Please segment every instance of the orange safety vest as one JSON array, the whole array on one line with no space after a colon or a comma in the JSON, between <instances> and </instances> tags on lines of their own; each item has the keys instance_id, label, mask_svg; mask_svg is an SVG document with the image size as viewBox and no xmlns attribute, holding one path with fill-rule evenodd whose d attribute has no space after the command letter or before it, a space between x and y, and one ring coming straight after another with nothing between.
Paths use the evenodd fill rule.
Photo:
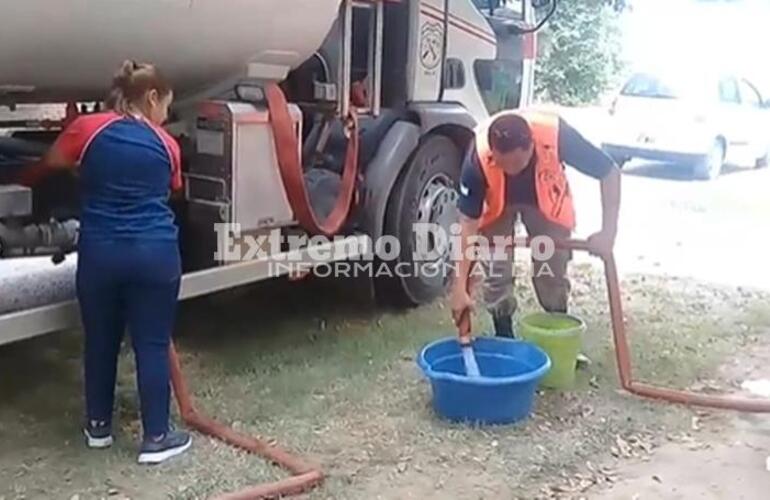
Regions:
<instances>
[{"instance_id":1,"label":"orange safety vest","mask_svg":"<svg viewBox=\"0 0 770 500\"><path fill-rule=\"evenodd\" d=\"M503 169L497 166L494 161L488 139L489 128L495 119L506 114L515 114L525 119L529 125L532 132L535 152L537 159L535 166L535 184L538 208L547 219L569 230L575 229L575 211L569 185L559 156L558 145L558 115L548 112L531 110L502 111L479 125L475 132L477 153L487 186L484 207L480 221L480 228L488 226L504 213L506 202L506 175Z\"/></svg>"}]
</instances>

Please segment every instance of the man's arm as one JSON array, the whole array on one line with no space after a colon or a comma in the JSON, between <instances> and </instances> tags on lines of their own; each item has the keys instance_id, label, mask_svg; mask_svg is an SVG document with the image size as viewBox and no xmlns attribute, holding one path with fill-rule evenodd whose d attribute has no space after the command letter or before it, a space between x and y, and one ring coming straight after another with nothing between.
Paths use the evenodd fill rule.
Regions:
<instances>
[{"instance_id":1,"label":"man's arm","mask_svg":"<svg viewBox=\"0 0 770 500\"><path fill-rule=\"evenodd\" d=\"M560 118L559 137L559 154L562 161L585 174L599 180L601 184L601 196L603 213L602 230L588 238L594 253L603 254L611 252L617 234L621 193L621 177L620 170L614 161L599 148L586 139L575 129L564 120Z\"/></svg>"},{"instance_id":2,"label":"man's arm","mask_svg":"<svg viewBox=\"0 0 770 500\"><path fill-rule=\"evenodd\" d=\"M468 254L469 240L477 234L479 226L479 220L482 214L486 191L486 183L476 152L475 146L471 144L466 154L461 171L458 202L458 209L460 213L461 235L461 259L458 272L458 287L463 284L463 289L467 289L467 281L471 266L470 259L465 258Z\"/></svg>"},{"instance_id":3,"label":"man's arm","mask_svg":"<svg viewBox=\"0 0 770 500\"><path fill-rule=\"evenodd\" d=\"M461 225L459 254L460 258L452 294L451 303L453 318L458 327L462 316L468 309L472 308L472 301L469 286L470 274L473 262L469 257L472 238L479 232L479 220L481 216L486 192L486 185L481 168L478 162L475 147L471 146L467 154L462 168L459 188L458 209L460 213L460 225ZM461 341L468 341L468 339L461 339Z\"/></svg>"},{"instance_id":4,"label":"man's arm","mask_svg":"<svg viewBox=\"0 0 770 500\"><path fill-rule=\"evenodd\" d=\"M460 236L460 261L458 266L456 286L455 290L459 291L463 290L469 293L470 291L468 286L471 268L473 263L472 259L469 258L472 238L478 234L479 224L479 220L470 218L461 213L460 218L461 231Z\"/></svg>"},{"instance_id":5,"label":"man's arm","mask_svg":"<svg viewBox=\"0 0 770 500\"><path fill-rule=\"evenodd\" d=\"M613 168L606 176L601 179L601 192L603 216L601 232L606 234L613 244L617 234L621 194L621 174L619 168Z\"/></svg>"}]
</instances>

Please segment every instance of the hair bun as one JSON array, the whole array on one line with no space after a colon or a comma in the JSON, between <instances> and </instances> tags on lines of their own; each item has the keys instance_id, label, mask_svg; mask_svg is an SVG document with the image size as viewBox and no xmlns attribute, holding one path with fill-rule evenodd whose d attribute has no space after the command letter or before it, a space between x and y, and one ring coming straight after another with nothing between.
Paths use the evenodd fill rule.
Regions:
<instances>
[{"instance_id":1,"label":"hair bun","mask_svg":"<svg viewBox=\"0 0 770 500\"><path fill-rule=\"evenodd\" d=\"M124 79L130 79L138 68L138 66L136 62L132 60L125 60L122 64L115 78Z\"/></svg>"},{"instance_id":2,"label":"hair bun","mask_svg":"<svg viewBox=\"0 0 770 500\"><path fill-rule=\"evenodd\" d=\"M171 91L171 86L152 64L138 62L132 59L125 59L114 74L110 91L107 100L107 107L121 114L127 114L130 106L138 107L142 106L149 91L154 90L161 96L167 96Z\"/></svg>"}]
</instances>

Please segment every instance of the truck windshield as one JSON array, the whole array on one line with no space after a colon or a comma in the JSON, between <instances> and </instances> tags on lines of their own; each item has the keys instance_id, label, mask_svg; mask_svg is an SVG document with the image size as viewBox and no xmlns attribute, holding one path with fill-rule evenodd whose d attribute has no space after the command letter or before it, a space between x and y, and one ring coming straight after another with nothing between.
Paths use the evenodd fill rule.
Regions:
<instances>
[{"instance_id":1,"label":"truck windshield","mask_svg":"<svg viewBox=\"0 0 770 500\"><path fill-rule=\"evenodd\" d=\"M515 17L521 17L523 10L523 0L473 0L473 4L484 14L489 16L490 12L494 12L496 16L501 13L496 12L498 9L505 8L506 12L504 17L512 17L511 14L515 14Z\"/></svg>"},{"instance_id":2,"label":"truck windshield","mask_svg":"<svg viewBox=\"0 0 770 500\"><path fill-rule=\"evenodd\" d=\"M473 2L477 8L482 9L498 8L503 2L502 0L473 0Z\"/></svg>"},{"instance_id":3,"label":"truck windshield","mask_svg":"<svg viewBox=\"0 0 770 500\"><path fill-rule=\"evenodd\" d=\"M520 106L522 90L523 68L523 61L507 59L487 60L478 59L474 63L474 70L478 87L487 110L491 114L507 109L513 109Z\"/></svg>"}]
</instances>

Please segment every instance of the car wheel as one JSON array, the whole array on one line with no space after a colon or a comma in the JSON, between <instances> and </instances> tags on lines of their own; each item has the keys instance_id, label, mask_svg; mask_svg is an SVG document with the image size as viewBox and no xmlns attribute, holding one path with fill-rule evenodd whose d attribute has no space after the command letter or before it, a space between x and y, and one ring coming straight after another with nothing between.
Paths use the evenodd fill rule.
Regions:
<instances>
[{"instance_id":1,"label":"car wheel","mask_svg":"<svg viewBox=\"0 0 770 500\"><path fill-rule=\"evenodd\" d=\"M435 223L449 233L450 226L458 221L457 202L457 189L462 159L461 152L450 138L439 135L432 135L422 142L394 187L387 208L385 224L385 233L396 237L400 241L401 251L397 262L387 263L391 269L398 271L397 264L405 264L412 273L406 276L399 272L376 279L375 284L379 299L392 306L414 306L431 302L446 292L451 277L449 271L449 248L443 248L440 255L432 261L413 262L413 256L420 248L433 248L437 243L428 236L429 241L419 241L413 229L416 223Z\"/></svg>"},{"instance_id":2,"label":"car wheel","mask_svg":"<svg viewBox=\"0 0 770 500\"><path fill-rule=\"evenodd\" d=\"M768 167L769 164L770 166L770 144L766 149L764 155L757 159L755 167L758 168L764 168Z\"/></svg>"},{"instance_id":3,"label":"car wheel","mask_svg":"<svg viewBox=\"0 0 770 500\"><path fill-rule=\"evenodd\" d=\"M720 174L724 165L725 155L725 147L724 143L720 138L714 141L710 150L694 167L693 174L696 179L707 180L712 180L717 178Z\"/></svg>"}]
</instances>

